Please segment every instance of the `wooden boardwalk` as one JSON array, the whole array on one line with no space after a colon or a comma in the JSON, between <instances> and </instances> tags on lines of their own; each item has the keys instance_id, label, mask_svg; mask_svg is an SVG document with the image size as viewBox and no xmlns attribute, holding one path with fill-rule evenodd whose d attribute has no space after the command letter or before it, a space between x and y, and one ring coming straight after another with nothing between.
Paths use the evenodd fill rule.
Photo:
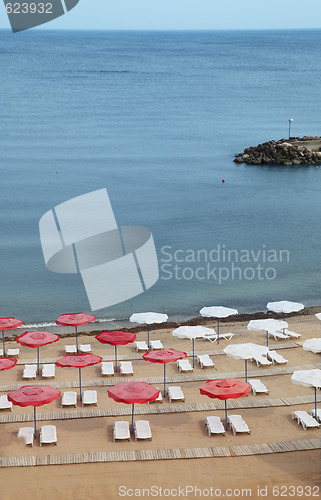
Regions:
<instances>
[{"instance_id":1,"label":"wooden boardwalk","mask_svg":"<svg viewBox=\"0 0 321 500\"><path fill-rule=\"evenodd\" d=\"M200 373L196 374L187 374L170 376L166 377L166 383L173 383L200 382L213 379L236 378L244 378L245 373L244 370L231 372L214 372L210 370L204 370ZM118 377L112 376L110 377L102 377L98 379L82 381L82 387L109 387L121 382L146 382L150 384L163 384L164 379L163 376L153 377L142 377L138 378L132 377ZM306 370L320 367L319 364L307 364L309 365L291 366L284 365L280 366L271 365L265 368L260 368L248 369L248 378L254 378L279 375L288 375L297 370ZM59 389L76 388L80 386L78 380L70 381L64 381L58 382L51 379L50 380L38 379L40 380L25 381L15 384L0 385L0 392L9 393L25 385L32 385L48 383L53 387Z\"/></svg>"},{"instance_id":2,"label":"wooden boardwalk","mask_svg":"<svg viewBox=\"0 0 321 500\"><path fill-rule=\"evenodd\" d=\"M195 356L205 354L212 356L221 355L225 355L224 351L219 347L216 349L207 349L206 347L212 345L208 342L203 344L205 349L203 350L195 350ZM269 348L273 350L296 348L301 347L296 343L292 342L288 342L282 343L279 342L274 344L270 343ZM142 353L136 353L134 352L126 355L122 354L118 354L117 358L119 362L120 361L137 360L142 360ZM37 358L25 359L17 359L17 365L32 364L37 364ZM64 355L63 353L62 356L53 358L41 358L40 360L41 364L48 363L55 363L58 359ZM99 354L103 359L103 361L114 361L114 354L107 355L103 355ZM95 355L98 353L98 349L101 349L101 344L99 345L91 345ZM188 357L193 357L193 351L186 351ZM97 353L95 352L97 347Z\"/></svg>"},{"instance_id":3,"label":"wooden boardwalk","mask_svg":"<svg viewBox=\"0 0 321 500\"><path fill-rule=\"evenodd\" d=\"M317 438L307 439L269 443L243 445L239 445L230 447L222 447L159 449L120 451L108 451L61 454L38 456L22 456L0 457L0 467L28 467L52 465L60 465L113 462L151 461L158 460L172 460L187 459L232 457L292 452L306 450L314 450L321 449L321 439Z\"/></svg>"},{"instance_id":4,"label":"wooden boardwalk","mask_svg":"<svg viewBox=\"0 0 321 500\"><path fill-rule=\"evenodd\" d=\"M49 421L109 417L127 416L131 415L131 407L129 404L128 407L118 408L100 409L96 408L92 409L74 409L55 411L43 413L37 412L37 421ZM171 403L159 405L146 405L136 406L135 411L136 415L168 414L194 412L224 410L224 401L215 400L201 403ZM229 410L242 409L276 407L304 404L312 404L314 401L314 396L308 395L289 398L277 398L273 399L269 398L255 399L247 400L245 397L237 400L229 400ZM0 423L32 422L34 417L32 410L27 413L16 413L10 412L0 415ZM317 397L317 401L321 403L321 393Z\"/></svg>"}]
</instances>

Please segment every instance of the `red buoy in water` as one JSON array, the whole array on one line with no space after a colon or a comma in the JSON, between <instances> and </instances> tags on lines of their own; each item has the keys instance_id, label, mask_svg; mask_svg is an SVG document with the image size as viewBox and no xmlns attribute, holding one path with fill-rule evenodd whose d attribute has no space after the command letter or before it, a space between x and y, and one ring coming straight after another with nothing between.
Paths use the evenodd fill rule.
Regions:
<instances>
[{"instance_id":1,"label":"red buoy in water","mask_svg":"<svg viewBox=\"0 0 321 500\"><path fill-rule=\"evenodd\" d=\"M222 179L222 183L226 182L225 181L225 179Z\"/></svg>"}]
</instances>

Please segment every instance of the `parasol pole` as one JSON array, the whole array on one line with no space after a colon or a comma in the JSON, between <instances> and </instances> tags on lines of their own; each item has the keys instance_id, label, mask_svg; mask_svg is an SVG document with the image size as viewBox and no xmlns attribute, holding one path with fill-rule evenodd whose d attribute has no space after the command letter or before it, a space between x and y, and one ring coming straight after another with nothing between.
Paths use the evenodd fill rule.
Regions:
<instances>
[{"instance_id":1,"label":"parasol pole","mask_svg":"<svg viewBox=\"0 0 321 500\"><path fill-rule=\"evenodd\" d=\"M134 402L132 405L132 428L131 432L133 435L134 423Z\"/></svg>"},{"instance_id":2,"label":"parasol pole","mask_svg":"<svg viewBox=\"0 0 321 500\"><path fill-rule=\"evenodd\" d=\"M247 359L245 359L245 378L247 384Z\"/></svg>"},{"instance_id":3,"label":"parasol pole","mask_svg":"<svg viewBox=\"0 0 321 500\"><path fill-rule=\"evenodd\" d=\"M228 430L227 419L227 400L225 400L225 416L226 426L226 430Z\"/></svg>"},{"instance_id":4,"label":"parasol pole","mask_svg":"<svg viewBox=\"0 0 321 500\"><path fill-rule=\"evenodd\" d=\"M35 435L35 439L37 438L37 434L36 423L36 408L34 405L34 423Z\"/></svg>"},{"instance_id":5,"label":"parasol pole","mask_svg":"<svg viewBox=\"0 0 321 500\"><path fill-rule=\"evenodd\" d=\"M38 372L37 372L39 376L40 371L39 366L39 347L37 347L37 358Z\"/></svg>"},{"instance_id":6,"label":"parasol pole","mask_svg":"<svg viewBox=\"0 0 321 500\"><path fill-rule=\"evenodd\" d=\"M267 343L267 347L269 347L268 344L268 331L266 331L266 337Z\"/></svg>"},{"instance_id":7,"label":"parasol pole","mask_svg":"<svg viewBox=\"0 0 321 500\"><path fill-rule=\"evenodd\" d=\"M80 393L80 401L82 401L82 397L81 386L81 368L79 368L79 377Z\"/></svg>"},{"instance_id":8,"label":"parasol pole","mask_svg":"<svg viewBox=\"0 0 321 500\"><path fill-rule=\"evenodd\" d=\"M194 338L192 339L193 345L193 369L194 367L194 347L195 339Z\"/></svg>"},{"instance_id":9,"label":"parasol pole","mask_svg":"<svg viewBox=\"0 0 321 500\"><path fill-rule=\"evenodd\" d=\"M117 374L117 345L115 345L115 360L116 372Z\"/></svg>"},{"instance_id":10,"label":"parasol pole","mask_svg":"<svg viewBox=\"0 0 321 500\"><path fill-rule=\"evenodd\" d=\"M5 351L5 343L4 332L2 329L2 333L3 347L3 352L4 358L6 354Z\"/></svg>"},{"instance_id":11,"label":"parasol pole","mask_svg":"<svg viewBox=\"0 0 321 500\"><path fill-rule=\"evenodd\" d=\"M164 399L166 395L166 363L164 363Z\"/></svg>"},{"instance_id":12,"label":"parasol pole","mask_svg":"<svg viewBox=\"0 0 321 500\"><path fill-rule=\"evenodd\" d=\"M78 351L78 337L77 326L75 327L76 335L76 343L77 353Z\"/></svg>"},{"instance_id":13,"label":"parasol pole","mask_svg":"<svg viewBox=\"0 0 321 500\"><path fill-rule=\"evenodd\" d=\"M318 422L317 404L317 396L316 387L314 387L315 393L315 418Z\"/></svg>"},{"instance_id":14,"label":"parasol pole","mask_svg":"<svg viewBox=\"0 0 321 500\"><path fill-rule=\"evenodd\" d=\"M219 344L219 318L217 318L217 328L218 332L217 345Z\"/></svg>"},{"instance_id":15,"label":"parasol pole","mask_svg":"<svg viewBox=\"0 0 321 500\"><path fill-rule=\"evenodd\" d=\"M149 324L147 324L148 328L148 347L149 345Z\"/></svg>"}]
</instances>

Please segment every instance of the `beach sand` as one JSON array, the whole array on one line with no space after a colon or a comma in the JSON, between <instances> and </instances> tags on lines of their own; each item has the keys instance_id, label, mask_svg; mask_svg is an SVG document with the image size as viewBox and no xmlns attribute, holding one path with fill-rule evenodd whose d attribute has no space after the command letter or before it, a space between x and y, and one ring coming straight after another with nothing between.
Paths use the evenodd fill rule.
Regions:
<instances>
[{"instance_id":1,"label":"beach sand","mask_svg":"<svg viewBox=\"0 0 321 500\"><path fill-rule=\"evenodd\" d=\"M240 456L189 459L137 461L0 468L0 500L41 499L111 499L148 496L143 490L154 486L154 490L149 490L149 496L175 498L187 486L201 490L189 493L186 498L217 497L222 496L260 498L275 498L281 486L287 487L286 496L306 498L309 486L314 487L315 497L319 496L321 455L319 449L313 450ZM321 438L318 428L305 431L291 418L292 410L311 410L314 406L313 402L279 406L275 404L264 407L233 408L233 400L229 401L229 414L241 414L251 430L251 434L238 434L234 437L230 430L224 435L208 437L204 424L205 416L218 414L224 422L224 409L139 415L141 405L136 405L136 418L149 419L153 437L152 441L112 442L112 427L115 420L130 420L130 406L111 400L106 393L109 386L96 386L93 382L101 380L100 365L84 368L82 374L84 389L97 389L99 409L124 409L125 415L39 421L37 425L53 424L57 426L58 445L40 446L37 439L32 447L27 447L17 436L18 427L32 426L32 422L1 422L1 457L62 455L89 452L124 451L225 447L281 442ZM302 338L276 342L270 337L270 344L289 361L286 365L275 365L281 372L284 367L287 373L269 374L271 367L260 367L259 377L254 374L258 367L252 362L248 363L248 378L260 378L269 390L269 394L249 395L242 399L250 401L314 395L314 390L291 383L291 375L295 368L320 367L320 356L303 350L300 344L306 339L320 336L320 324L314 315L297 315L288 318L289 328L300 334ZM219 346L204 339L195 340L195 352L209 353L216 366L202 371L197 363L192 375L207 375L213 378L236 372L239 379L244 380L244 361L233 359L219 352L229 344L252 342L265 345L265 332L248 332L245 321L222 322L221 333L233 332L234 336L230 342L222 340ZM156 387L162 388L163 365L149 363L137 357L134 344L118 348L119 357L131 356L135 375L129 379L157 377ZM185 404L219 402L200 395L199 389L206 379L184 381L175 364L167 364L166 377L181 377L180 381L166 385L180 385L185 395ZM21 384L24 363L35 359L36 351L20 346L19 364L13 369L1 372L1 394L7 393L4 386ZM171 336L172 329L162 328L151 330L151 339L161 339L165 347L191 352L192 342ZM64 338L56 343L40 349L40 359L56 359L64 355L64 346L75 341L71 338ZM56 367L56 378L46 383L66 383L61 391L70 390L70 383L78 380L78 369ZM80 343L91 343L93 353L103 356L113 356L113 347L101 344L94 338L80 334ZM60 409L60 399L38 409L38 414L73 410ZM32 414L32 407L22 408L15 406L12 413L2 411L1 415ZM137 333L138 340L145 340L148 334L142 326ZM161 407L172 407L181 403L169 403L166 398ZM291 490L290 486L307 488L300 497L301 490ZM216 323L208 319L204 326L215 327ZM87 411L90 407L82 408L78 400L77 411ZM16 342L9 341L6 347L16 347ZM44 383L38 375L36 383ZM108 378L108 383L113 384L113 378ZM225 490L236 489L234 493Z\"/></svg>"}]
</instances>

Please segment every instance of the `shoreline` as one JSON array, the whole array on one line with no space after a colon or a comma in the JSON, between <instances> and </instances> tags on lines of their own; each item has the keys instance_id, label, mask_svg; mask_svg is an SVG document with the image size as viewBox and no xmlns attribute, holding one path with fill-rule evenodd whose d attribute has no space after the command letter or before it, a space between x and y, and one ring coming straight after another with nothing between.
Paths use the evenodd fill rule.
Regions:
<instances>
[{"instance_id":1,"label":"shoreline","mask_svg":"<svg viewBox=\"0 0 321 500\"><path fill-rule=\"evenodd\" d=\"M122 320L113 319L104 321L99 319L94 322L86 325L80 325L78 328L78 334L93 336L105 330L111 331L120 330L136 333L147 330L147 325L142 324L135 326L128 320ZM187 326L204 325L212 323L215 330L216 318L210 318L199 316L185 316L173 315L167 322L159 324L156 323L151 325L151 331L157 331L167 329L174 329L181 325ZM263 319L267 318L282 319L284 314L270 311L257 311L255 312L246 312L220 319L220 324L233 323L240 323L249 321L255 319ZM59 325L43 322L48 325L48 330L59 335L61 338L75 337L75 332L73 327L61 327ZM301 311L286 314L285 321L289 318L296 317L314 315L320 311L321 306L307 306ZM14 330L8 330L4 331L4 336L6 340L12 340L28 329L28 324L20 327ZM32 324L32 330L37 331L45 331L47 327L42 326L36 327ZM100 324L101 328L96 328Z\"/></svg>"}]
</instances>

